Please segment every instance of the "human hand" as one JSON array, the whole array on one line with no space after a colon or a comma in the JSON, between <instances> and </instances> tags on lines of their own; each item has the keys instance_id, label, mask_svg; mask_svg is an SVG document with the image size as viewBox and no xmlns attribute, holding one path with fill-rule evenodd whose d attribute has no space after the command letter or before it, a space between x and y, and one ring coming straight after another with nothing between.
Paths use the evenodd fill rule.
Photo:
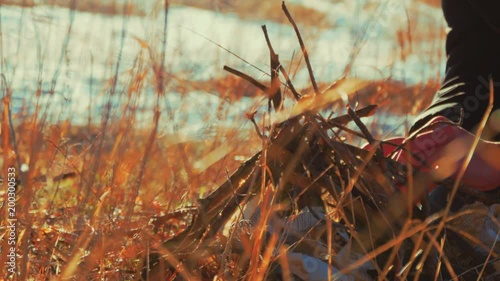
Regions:
<instances>
[{"instance_id":1,"label":"human hand","mask_svg":"<svg viewBox=\"0 0 500 281\"><path fill-rule=\"evenodd\" d=\"M440 116L431 120L425 127L429 128L409 139L397 138L386 141L398 145L405 144L405 148L397 151L395 146L383 145L382 148L385 156L392 156L392 158L402 164L411 164L414 169L429 175L434 183L439 182L448 178L457 179L461 168L469 153L474 142L475 136L469 132L458 126L454 125L446 118ZM485 191L492 190L500 186L500 142L493 142L480 139L476 148L461 180L466 185L481 191ZM435 185L429 187L429 191L435 187Z\"/></svg>"}]
</instances>

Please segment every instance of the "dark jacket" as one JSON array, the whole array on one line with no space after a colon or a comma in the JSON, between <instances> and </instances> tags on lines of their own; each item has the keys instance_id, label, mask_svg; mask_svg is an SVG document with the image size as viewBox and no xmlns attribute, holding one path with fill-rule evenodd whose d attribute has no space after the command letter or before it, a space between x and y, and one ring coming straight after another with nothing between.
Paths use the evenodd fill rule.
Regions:
<instances>
[{"instance_id":1,"label":"dark jacket","mask_svg":"<svg viewBox=\"0 0 500 281\"><path fill-rule=\"evenodd\" d=\"M418 129L436 115L442 115L456 122L460 122L465 129L471 130L479 123L485 112L489 99L489 78L492 77L495 83L495 95L494 110L500 108L500 0L442 0L442 5L445 18L451 30L447 33L446 50L447 54L446 75L443 85L436 95L432 103L417 119L412 131Z\"/></svg>"}]
</instances>

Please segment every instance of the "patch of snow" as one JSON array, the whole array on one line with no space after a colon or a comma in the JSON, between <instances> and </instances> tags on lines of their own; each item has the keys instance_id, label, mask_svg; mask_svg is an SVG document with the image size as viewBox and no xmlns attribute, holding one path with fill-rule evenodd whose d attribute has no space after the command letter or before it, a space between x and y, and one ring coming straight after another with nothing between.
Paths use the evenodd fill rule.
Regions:
<instances>
[{"instance_id":1,"label":"patch of snow","mask_svg":"<svg viewBox=\"0 0 500 281\"><path fill-rule=\"evenodd\" d=\"M85 122L90 110L99 115L108 99L114 73L119 60L117 93L128 87L130 72L139 56L148 61L150 53L141 43L146 42L156 53L160 50L163 31L163 17L108 16L83 12L71 12L64 8L41 6L23 9L15 6L2 6L0 10L2 23L2 47L1 54L5 63L1 68L14 94L14 113L24 104L29 106L36 101L35 93L39 83L42 85L41 104L50 107L55 115L65 119L69 116L78 122ZM378 8L372 13L360 12L366 3L362 1L333 2L324 0L292 1L327 13L330 21L335 23L336 28L324 30L313 27L300 27L318 81L331 82L340 77L349 61L349 56L354 47L362 44L351 75L366 79L383 79L389 77L404 80L409 84L421 82L435 76L440 67L422 59L422 54L412 54L403 62L396 57L396 26L407 18L404 12L409 7L409 3L395 4L393 0ZM300 50L293 28L289 25L241 19L234 15L186 7L176 6L169 10L168 20L166 66L170 73L188 81L216 78L228 74L222 70L222 65L228 65L256 77L263 77L268 72L269 56L261 25L266 24L272 42L283 63L287 64L295 51L295 62L299 59ZM173 121L171 128L183 126L185 130L193 132L203 129L208 120L195 109L204 108L214 113L224 100L208 93L192 93L185 95L169 91L161 108L167 111L170 107L180 117ZM236 118L258 101L250 98L245 98L231 106L230 118ZM422 14L421 21L432 21L440 11L434 8L420 5L410 7ZM147 108L154 100L154 89L148 85L136 102L143 108ZM309 83L307 70L303 67L293 80L297 88L306 87ZM119 114L123 97L118 94L112 98L114 112ZM139 121L147 122L152 120L152 113L144 112ZM257 70L222 48L225 48L264 71ZM53 78L58 78L52 94L50 90ZM66 38L71 25L71 36ZM62 51L67 42L67 50Z\"/></svg>"}]
</instances>

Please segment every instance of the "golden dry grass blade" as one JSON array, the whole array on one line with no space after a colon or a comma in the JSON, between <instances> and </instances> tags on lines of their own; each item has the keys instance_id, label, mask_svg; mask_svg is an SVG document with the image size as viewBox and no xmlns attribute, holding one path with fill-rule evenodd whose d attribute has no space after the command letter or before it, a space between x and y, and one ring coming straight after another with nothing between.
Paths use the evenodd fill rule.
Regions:
<instances>
[{"instance_id":1,"label":"golden dry grass blade","mask_svg":"<svg viewBox=\"0 0 500 281\"><path fill-rule=\"evenodd\" d=\"M273 120L273 124L281 123L289 119L305 113L316 113L322 110L326 110L334 103L342 99L343 96L347 96L368 86L371 82L355 79L345 79L333 88L320 95L312 94L303 96L296 105L289 110L284 110L275 115Z\"/></svg>"},{"instance_id":2,"label":"golden dry grass blade","mask_svg":"<svg viewBox=\"0 0 500 281\"><path fill-rule=\"evenodd\" d=\"M80 236L75 246L70 259L62 271L61 276L60 275L61 280L68 280L74 278L77 274L78 265L80 264L81 260L85 255L85 251L87 248L93 237L92 235L95 230L98 229L98 226L103 208L104 203L106 202L109 194L110 194L110 190L106 190L101 196L92 217L90 224L86 227L84 231Z\"/></svg>"}]
</instances>

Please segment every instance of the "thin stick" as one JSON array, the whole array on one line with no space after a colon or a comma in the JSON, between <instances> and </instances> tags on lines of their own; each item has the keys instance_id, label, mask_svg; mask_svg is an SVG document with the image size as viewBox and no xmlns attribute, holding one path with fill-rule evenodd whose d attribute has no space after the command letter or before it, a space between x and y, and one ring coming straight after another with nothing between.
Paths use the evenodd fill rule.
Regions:
<instances>
[{"instance_id":1,"label":"thin stick","mask_svg":"<svg viewBox=\"0 0 500 281\"><path fill-rule=\"evenodd\" d=\"M302 96L300 95L293 85L287 72L282 65L283 64L280 64L279 69L285 78L288 88L290 89L294 97L297 101L301 99Z\"/></svg>"},{"instance_id":2,"label":"thin stick","mask_svg":"<svg viewBox=\"0 0 500 281\"><path fill-rule=\"evenodd\" d=\"M311 81L314 90L316 94L320 93L318 89L310 62L307 50L301 36L298 28L296 24L286 6L284 0L282 3L282 8L284 12L291 24L292 24L298 39L302 52L304 56Z\"/></svg>"},{"instance_id":3,"label":"thin stick","mask_svg":"<svg viewBox=\"0 0 500 281\"><path fill-rule=\"evenodd\" d=\"M355 123L358 126L362 133L363 133L370 144L374 144L375 142L375 140L368 130L355 111L349 106L347 106L347 112L349 116Z\"/></svg>"},{"instance_id":4,"label":"thin stick","mask_svg":"<svg viewBox=\"0 0 500 281\"><path fill-rule=\"evenodd\" d=\"M270 92L268 93L269 97L273 104L275 110L278 111L281 106L283 101L280 86L278 71L281 65L278 54L276 54L272 46L270 39L268 35L266 26L262 25L261 27L263 31L265 38L270 54L271 78L271 83Z\"/></svg>"},{"instance_id":5,"label":"thin stick","mask_svg":"<svg viewBox=\"0 0 500 281\"><path fill-rule=\"evenodd\" d=\"M224 70L229 72L249 82L259 89L265 93L267 93L269 92L269 88L250 76L239 71L230 67L225 65L223 68Z\"/></svg>"},{"instance_id":6,"label":"thin stick","mask_svg":"<svg viewBox=\"0 0 500 281\"><path fill-rule=\"evenodd\" d=\"M339 125L340 124L344 125L348 123L353 120L351 116L349 114L345 114L337 117L335 117L326 121L328 125L335 126ZM360 117L367 117L373 115L378 107L377 105L370 105L355 111L356 115Z\"/></svg>"},{"instance_id":7,"label":"thin stick","mask_svg":"<svg viewBox=\"0 0 500 281\"><path fill-rule=\"evenodd\" d=\"M267 29L265 25L262 26L262 27L267 44L269 49L271 53L271 63L273 63L273 59L277 64L277 68L273 68L273 65L272 68L271 79L273 80L275 73L277 76L277 70L281 71L281 72L285 78L287 86L291 91L294 97L297 101L300 100L301 96L297 91L293 85L287 72L284 68L279 59L278 55L275 53L270 41L267 31Z\"/></svg>"},{"instance_id":8,"label":"thin stick","mask_svg":"<svg viewBox=\"0 0 500 281\"><path fill-rule=\"evenodd\" d=\"M376 145L376 151L374 157L380 165L380 167L384 173L385 174L387 169L386 168L386 164L383 154L384 156L382 149L380 145L380 142L377 142L373 137L368 130L355 111L349 106L347 108L347 112L348 114L359 128L361 131L365 136L370 145Z\"/></svg>"}]
</instances>

